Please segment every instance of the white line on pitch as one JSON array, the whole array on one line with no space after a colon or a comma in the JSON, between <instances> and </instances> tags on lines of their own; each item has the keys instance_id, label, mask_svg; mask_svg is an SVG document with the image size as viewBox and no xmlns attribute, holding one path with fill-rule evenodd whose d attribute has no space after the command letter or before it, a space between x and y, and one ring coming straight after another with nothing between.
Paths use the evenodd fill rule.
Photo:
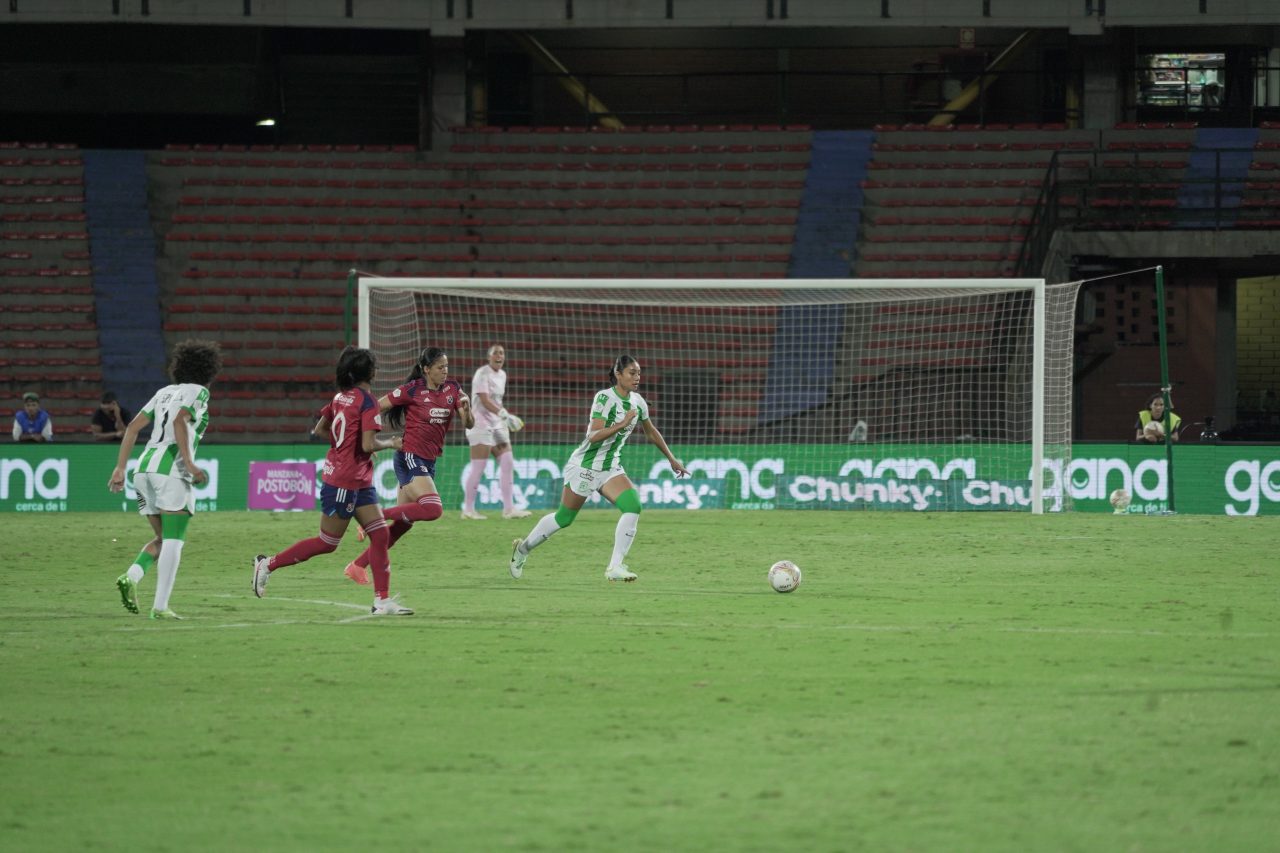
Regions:
<instances>
[{"instance_id":1,"label":"white line on pitch","mask_svg":"<svg viewBox=\"0 0 1280 853\"><path fill-rule=\"evenodd\" d=\"M229 623L209 624L193 620L186 624L165 623L163 627L149 624L140 626L122 627L115 629L120 632L165 631L177 631L203 629L251 628L270 626L312 624L317 625L332 625L332 622L312 620L276 620L253 623Z\"/></svg>"},{"instance_id":2,"label":"white line on pitch","mask_svg":"<svg viewBox=\"0 0 1280 853\"><path fill-rule=\"evenodd\" d=\"M296 603L301 603L364 610L366 606L347 602L338 602L326 600L298 599L294 598L272 596L269 600ZM233 598L240 599L245 597L231 594L215 594L211 597L222 598Z\"/></svg>"}]
</instances>

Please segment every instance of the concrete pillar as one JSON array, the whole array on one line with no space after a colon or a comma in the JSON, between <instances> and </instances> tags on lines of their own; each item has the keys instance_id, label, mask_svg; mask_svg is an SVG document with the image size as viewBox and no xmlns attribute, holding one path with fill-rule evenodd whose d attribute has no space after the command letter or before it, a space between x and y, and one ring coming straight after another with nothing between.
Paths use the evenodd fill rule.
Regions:
<instances>
[{"instance_id":1,"label":"concrete pillar","mask_svg":"<svg viewBox=\"0 0 1280 853\"><path fill-rule=\"evenodd\" d=\"M423 112L430 120L424 128L424 134L467 124L466 58L464 37L432 37L430 44L430 86ZM432 147L429 137L422 140L422 148L427 149Z\"/></svg>"},{"instance_id":2,"label":"concrete pillar","mask_svg":"<svg viewBox=\"0 0 1280 853\"><path fill-rule=\"evenodd\" d=\"M1082 126L1088 129L1110 129L1119 121L1123 120L1124 103L1120 89L1122 77L1116 63L1114 48L1106 43L1095 46L1082 46L1083 64L1083 85Z\"/></svg>"}]
</instances>

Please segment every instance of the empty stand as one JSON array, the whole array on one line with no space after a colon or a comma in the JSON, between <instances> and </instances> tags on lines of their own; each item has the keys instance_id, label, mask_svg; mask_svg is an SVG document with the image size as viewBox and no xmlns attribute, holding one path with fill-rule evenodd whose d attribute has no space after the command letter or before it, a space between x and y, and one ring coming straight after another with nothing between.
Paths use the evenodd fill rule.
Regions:
<instances>
[{"instance_id":1,"label":"empty stand","mask_svg":"<svg viewBox=\"0 0 1280 853\"><path fill-rule=\"evenodd\" d=\"M83 159L74 145L39 143L6 143L0 146L0 275L3 304L0 313L0 395L11 409L19 406L23 392L35 390L54 419L55 435L63 439L88 433L88 420L102 392L101 362L86 231Z\"/></svg>"},{"instance_id":2,"label":"empty stand","mask_svg":"<svg viewBox=\"0 0 1280 853\"><path fill-rule=\"evenodd\" d=\"M1051 158L1057 153L1060 163L1073 170L1081 167L1079 159L1097 150L1097 132L1068 130L1059 125L1000 127L927 128L918 126L878 127L868 179L862 184L866 199L856 270L859 277L916 277L939 278L994 277L1011 276Z\"/></svg>"},{"instance_id":3,"label":"empty stand","mask_svg":"<svg viewBox=\"0 0 1280 853\"><path fill-rule=\"evenodd\" d=\"M461 130L433 153L351 146L231 147L175 145L149 156L154 219L159 225L167 339L199 334L219 338L229 349L228 365L214 400L230 394L255 393L268 399L282 390L320 400L330 386L333 359L345 335L342 326L347 273L352 268L381 275L527 277L785 277L809 158L810 132L804 127L752 131L723 127L596 133L550 128ZM307 427L271 407L246 426L245 439L258 427L294 434ZM744 393L726 402L725 412L742 411L744 424L753 418L755 394ZM599 364L580 366L594 378Z\"/></svg>"}]
</instances>

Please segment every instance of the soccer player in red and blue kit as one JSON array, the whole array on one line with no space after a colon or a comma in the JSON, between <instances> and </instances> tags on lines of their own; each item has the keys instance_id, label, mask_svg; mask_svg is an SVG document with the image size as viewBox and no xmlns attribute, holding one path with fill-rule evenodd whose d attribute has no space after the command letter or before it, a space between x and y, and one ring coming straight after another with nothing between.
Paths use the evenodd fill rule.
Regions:
<instances>
[{"instance_id":1,"label":"soccer player in red and blue kit","mask_svg":"<svg viewBox=\"0 0 1280 853\"><path fill-rule=\"evenodd\" d=\"M387 413L387 423L395 429L404 422L403 446L394 458L395 471L400 487L398 495L399 505L386 511L386 515L391 521L388 548L393 546L417 521L434 521L443 514L442 502L434 482L436 461L443 449L446 436L456 412L467 429L475 425L469 399L456 381L448 378L449 366L447 354L439 347L429 347L422 352L405 382L378 400L380 410ZM370 566L375 553L371 547L346 567L345 575L357 583L368 583L365 567Z\"/></svg>"},{"instance_id":2,"label":"soccer player in red and blue kit","mask_svg":"<svg viewBox=\"0 0 1280 853\"><path fill-rule=\"evenodd\" d=\"M331 445L325 460L322 477L321 500L322 517L319 536L302 540L273 556L258 555L254 561L253 590L257 597L263 597L268 580L277 569L303 562L315 556L336 550L352 518L357 518L369 539L370 564L374 576L375 596L372 615L413 615L413 610L403 606L389 594L390 569L388 555L389 535L373 482L373 452L380 449L399 449L403 440L398 436L386 440L376 437L382 425L380 408L371 393L371 384L376 372L376 360L369 350L349 346L340 354L335 371L336 384L340 390L322 410L313 431L317 435L328 435Z\"/></svg>"}]
</instances>

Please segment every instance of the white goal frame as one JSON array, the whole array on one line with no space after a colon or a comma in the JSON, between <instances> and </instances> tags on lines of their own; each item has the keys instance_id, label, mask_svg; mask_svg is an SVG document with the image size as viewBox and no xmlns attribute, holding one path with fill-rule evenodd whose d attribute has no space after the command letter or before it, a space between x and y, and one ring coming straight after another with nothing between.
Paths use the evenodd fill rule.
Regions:
<instances>
[{"instance_id":1,"label":"white goal frame","mask_svg":"<svg viewBox=\"0 0 1280 853\"><path fill-rule=\"evenodd\" d=\"M369 347L371 342L370 317L370 289L374 287L391 289L476 291L493 289L570 290L632 291L681 289L706 291L779 290L801 293L809 291L872 289L918 290L936 293L949 290L987 290L1031 293L1033 301L1031 471L1037 474L1031 477L1031 513L1044 513L1044 469L1045 439L1046 282L1043 278L951 279L615 279L378 277L358 273L358 340L361 347Z\"/></svg>"}]
</instances>

